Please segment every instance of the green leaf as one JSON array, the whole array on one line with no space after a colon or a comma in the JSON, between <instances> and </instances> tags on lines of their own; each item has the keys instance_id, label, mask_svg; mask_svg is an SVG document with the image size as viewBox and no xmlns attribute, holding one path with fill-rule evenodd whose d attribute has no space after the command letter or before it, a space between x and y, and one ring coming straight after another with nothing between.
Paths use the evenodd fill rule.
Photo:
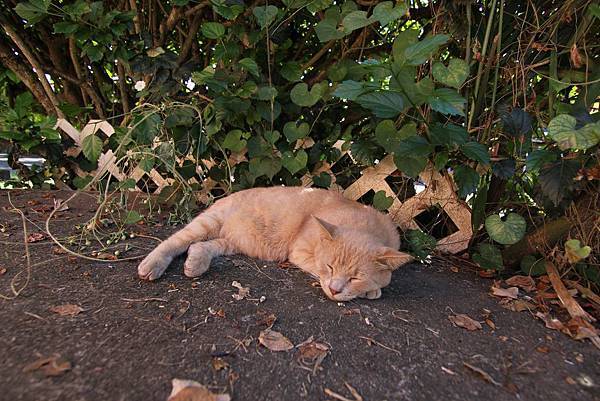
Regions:
<instances>
[{"instance_id":1,"label":"green leaf","mask_svg":"<svg viewBox=\"0 0 600 401\"><path fill-rule=\"evenodd\" d=\"M296 82L301 80L302 74L302 69L300 63L292 61L284 64L280 69L279 72L283 78L290 82Z\"/></svg>"},{"instance_id":2,"label":"green leaf","mask_svg":"<svg viewBox=\"0 0 600 401\"><path fill-rule=\"evenodd\" d=\"M458 186L459 190L459 196L464 199L466 196L475 192L479 183L479 174L474 170L470 167L465 165L459 165L454 170L454 179Z\"/></svg>"},{"instance_id":3,"label":"green leaf","mask_svg":"<svg viewBox=\"0 0 600 401\"><path fill-rule=\"evenodd\" d=\"M442 125L442 124L436 122L430 126L430 137L433 144L445 146L452 148L467 143L469 137L466 128L453 124Z\"/></svg>"},{"instance_id":4,"label":"green leaf","mask_svg":"<svg viewBox=\"0 0 600 401\"><path fill-rule=\"evenodd\" d=\"M561 150L573 149L576 150L586 150L594 146L600 142L600 123L590 123L579 129L575 129L577 121L573 116L565 114L561 114L552 119L548 125L548 133L557 143Z\"/></svg>"},{"instance_id":5,"label":"green leaf","mask_svg":"<svg viewBox=\"0 0 600 401\"><path fill-rule=\"evenodd\" d=\"M400 66L406 64L406 57L405 52L408 47L412 45L417 43L420 32L420 30L416 29L407 29L407 30L400 32L394 41L392 48L392 53L395 65Z\"/></svg>"},{"instance_id":6,"label":"green leaf","mask_svg":"<svg viewBox=\"0 0 600 401\"><path fill-rule=\"evenodd\" d=\"M271 157L259 157L250 159L249 167L249 171L255 179L264 175L270 179L281 170L282 165L281 160Z\"/></svg>"},{"instance_id":7,"label":"green leaf","mask_svg":"<svg viewBox=\"0 0 600 401\"><path fill-rule=\"evenodd\" d=\"M407 14L407 7L405 3L398 3L396 7L393 6L393 2L389 1L385 1L376 5L373 11L373 18L380 22L381 26L383 27Z\"/></svg>"},{"instance_id":8,"label":"green leaf","mask_svg":"<svg viewBox=\"0 0 600 401\"><path fill-rule=\"evenodd\" d=\"M356 100L362 107L371 110L375 116L382 118L394 118L404 110L404 101L402 96L398 93L390 91L385 91L381 90L358 96Z\"/></svg>"},{"instance_id":9,"label":"green leaf","mask_svg":"<svg viewBox=\"0 0 600 401\"><path fill-rule=\"evenodd\" d=\"M364 83L351 80L346 80L337 86L332 95L340 98L354 101L361 95L367 92L369 90L365 87Z\"/></svg>"},{"instance_id":10,"label":"green leaf","mask_svg":"<svg viewBox=\"0 0 600 401\"><path fill-rule=\"evenodd\" d=\"M489 152L487 146L474 141L470 141L460 146L461 151L464 155L470 159L477 161L485 165L490 165L490 157Z\"/></svg>"},{"instance_id":11,"label":"green leaf","mask_svg":"<svg viewBox=\"0 0 600 401\"><path fill-rule=\"evenodd\" d=\"M478 264L482 268L486 270L503 270L503 261L501 252L494 245L482 243L478 247L478 252L475 253L472 258L474 262Z\"/></svg>"},{"instance_id":12,"label":"green leaf","mask_svg":"<svg viewBox=\"0 0 600 401\"><path fill-rule=\"evenodd\" d=\"M437 240L432 236L418 229L416 230L408 230L405 235L406 235L406 241L412 254L420 260L422 261L432 254L437 244Z\"/></svg>"},{"instance_id":13,"label":"green leaf","mask_svg":"<svg viewBox=\"0 0 600 401\"><path fill-rule=\"evenodd\" d=\"M384 148L387 153L392 153L396 151L401 141L413 135L416 135L416 124L412 122L405 124L400 130L396 130L394 121L390 120L382 120L377 126L375 130L375 139L378 144Z\"/></svg>"},{"instance_id":14,"label":"green leaf","mask_svg":"<svg viewBox=\"0 0 600 401\"><path fill-rule=\"evenodd\" d=\"M54 33L57 34L64 34L69 35L73 33L79 28L79 24L69 21L60 21L62 22L55 23L54 26Z\"/></svg>"},{"instance_id":15,"label":"green leaf","mask_svg":"<svg viewBox=\"0 0 600 401\"><path fill-rule=\"evenodd\" d=\"M260 86L262 87L258 88L257 95L258 99L268 101L270 101L276 97L278 93L276 88L271 86Z\"/></svg>"},{"instance_id":16,"label":"green leaf","mask_svg":"<svg viewBox=\"0 0 600 401\"><path fill-rule=\"evenodd\" d=\"M263 29L268 25L270 25L275 19L277 15L279 10L276 6L269 5L267 6L258 6L253 9L253 15L255 16L260 27Z\"/></svg>"},{"instance_id":17,"label":"green leaf","mask_svg":"<svg viewBox=\"0 0 600 401\"><path fill-rule=\"evenodd\" d=\"M434 149L433 145L427 141L427 139L421 136L416 135L412 135L403 139L395 150L395 154L400 157L414 157L418 158L427 159Z\"/></svg>"},{"instance_id":18,"label":"green leaf","mask_svg":"<svg viewBox=\"0 0 600 401\"><path fill-rule=\"evenodd\" d=\"M132 137L136 139L139 144L150 144L159 132L161 120L160 116L157 114L152 114L148 115L141 114L134 117L132 124Z\"/></svg>"},{"instance_id":19,"label":"green leaf","mask_svg":"<svg viewBox=\"0 0 600 401\"><path fill-rule=\"evenodd\" d=\"M522 272L527 275L534 276L540 276L546 274L545 258L537 258L532 255L527 255L520 261L520 267Z\"/></svg>"},{"instance_id":20,"label":"green leaf","mask_svg":"<svg viewBox=\"0 0 600 401\"><path fill-rule=\"evenodd\" d=\"M389 197L387 196L385 191L384 190L380 190L375 193L373 200L373 207L378 210L383 211L387 210L393 203L393 197Z\"/></svg>"},{"instance_id":21,"label":"green leaf","mask_svg":"<svg viewBox=\"0 0 600 401\"><path fill-rule=\"evenodd\" d=\"M95 135L88 135L83 139L82 144L82 150L84 155L89 161L93 162L97 162L102 152L103 145L103 141L99 137Z\"/></svg>"},{"instance_id":22,"label":"green leaf","mask_svg":"<svg viewBox=\"0 0 600 401\"><path fill-rule=\"evenodd\" d=\"M312 178L314 186L316 186L322 188L329 188L331 185L332 180L331 175L325 172L322 172L321 174L317 176L313 176Z\"/></svg>"},{"instance_id":23,"label":"green leaf","mask_svg":"<svg viewBox=\"0 0 600 401\"><path fill-rule=\"evenodd\" d=\"M378 150L378 148L374 143L369 140L357 140L352 143L350 147L350 152L354 159L355 159L360 163L366 165L374 165L375 155Z\"/></svg>"},{"instance_id":24,"label":"green leaf","mask_svg":"<svg viewBox=\"0 0 600 401\"><path fill-rule=\"evenodd\" d=\"M498 215L496 214L488 216L485 221L485 227L488 234L492 240L504 245L511 245L516 243L522 239L526 231L526 222L523 217L516 213L509 213L504 220Z\"/></svg>"},{"instance_id":25,"label":"green leaf","mask_svg":"<svg viewBox=\"0 0 600 401\"><path fill-rule=\"evenodd\" d=\"M298 127L297 122L291 121L284 124L283 132L287 139L289 143L293 143L299 139L304 138L309 134L310 128L309 124L305 122L301 123Z\"/></svg>"},{"instance_id":26,"label":"green leaf","mask_svg":"<svg viewBox=\"0 0 600 401\"><path fill-rule=\"evenodd\" d=\"M428 99L428 102L433 110L437 111L443 114L464 116L464 109L466 101L457 91L446 88L440 88L435 90L432 98Z\"/></svg>"},{"instance_id":27,"label":"green leaf","mask_svg":"<svg viewBox=\"0 0 600 401\"><path fill-rule=\"evenodd\" d=\"M333 40L337 40L343 38L345 35L345 33L342 29L338 29L338 25L337 20L333 19L326 18L318 23L315 27L315 31L320 42L327 42Z\"/></svg>"},{"instance_id":28,"label":"green leaf","mask_svg":"<svg viewBox=\"0 0 600 401\"><path fill-rule=\"evenodd\" d=\"M236 129L228 132L223 141L222 147L230 150L234 152L238 152L245 148L247 144L246 140L242 138L243 133L242 130Z\"/></svg>"},{"instance_id":29,"label":"green leaf","mask_svg":"<svg viewBox=\"0 0 600 401\"><path fill-rule=\"evenodd\" d=\"M73 183L77 189L82 189L86 187L93 179L93 176L89 175L82 177L77 176L73 178Z\"/></svg>"},{"instance_id":30,"label":"green leaf","mask_svg":"<svg viewBox=\"0 0 600 401\"><path fill-rule=\"evenodd\" d=\"M280 132L278 130L274 130L272 131L268 131L263 134L265 135L263 135L267 142L273 145L278 141L281 136Z\"/></svg>"},{"instance_id":31,"label":"green leaf","mask_svg":"<svg viewBox=\"0 0 600 401\"><path fill-rule=\"evenodd\" d=\"M586 258L591 254L592 248L589 246L581 246L580 240L576 239L572 239L565 242L565 254L569 263L573 264L577 263Z\"/></svg>"},{"instance_id":32,"label":"green leaf","mask_svg":"<svg viewBox=\"0 0 600 401\"><path fill-rule=\"evenodd\" d=\"M48 8L50 4L50 0L33 0L31 1L18 3L14 9L16 13L30 24L34 24L40 21L45 18L48 13Z\"/></svg>"},{"instance_id":33,"label":"green leaf","mask_svg":"<svg viewBox=\"0 0 600 401\"><path fill-rule=\"evenodd\" d=\"M515 138L520 138L532 131L532 119L530 115L522 109L515 108L508 114L503 115L501 119L503 125L504 131L510 135Z\"/></svg>"},{"instance_id":34,"label":"green leaf","mask_svg":"<svg viewBox=\"0 0 600 401\"><path fill-rule=\"evenodd\" d=\"M526 164L527 171L535 172L540 170L545 164L555 161L557 157L557 153L544 149L538 149L533 151L527 155Z\"/></svg>"},{"instance_id":35,"label":"green leaf","mask_svg":"<svg viewBox=\"0 0 600 401\"><path fill-rule=\"evenodd\" d=\"M244 69L249 72L253 75L258 78L260 76L259 73L259 69L257 64L253 59L249 58L244 58L240 60L239 61L239 65Z\"/></svg>"},{"instance_id":36,"label":"green leaf","mask_svg":"<svg viewBox=\"0 0 600 401\"><path fill-rule=\"evenodd\" d=\"M457 89L461 87L466 80L469 74L468 66L464 60L454 58L450 59L448 67L444 66L440 61L433 64L432 71L434 79L443 84Z\"/></svg>"},{"instance_id":37,"label":"green leaf","mask_svg":"<svg viewBox=\"0 0 600 401\"><path fill-rule=\"evenodd\" d=\"M293 88L290 93L290 97L292 101L296 104L300 106L306 107L310 107L316 104L320 100L324 93L326 88L327 83L319 83L314 85L309 92L307 83L298 83Z\"/></svg>"},{"instance_id":38,"label":"green leaf","mask_svg":"<svg viewBox=\"0 0 600 401\"><path fill-rule=\"evenodd\" d=\"M287 151L282 154L282 158L281 162L284 168L285 168L293 175L304 168L305 168L308 160L308 155L304 150L300 150L294 154L292 151Z\"/></svg>"},{"instance_id":39,"label":"green leaf","mask_svg":"<svg viewBox=\"0 0 600 401\"><path fill-rule=\"evenodd\" d=\"M137 211L131 210L129 210L125 218L123 223L127 225L135 224L142 220L143 218Z\"/></svg>"},{"instance_id":40,"label":"green leaf","mask_svg":"<svg viewBox=\"0 0 600 401\"><path fill-rule=\"evenodd\" d=\"M376 19L372 17L367 18L367 11L353 11L348 14L343 18L342 23L345 33L348 34L355 30L362 28L373 23Z\"/></svg>"},{"instance_id":41,"label":"green leaf","mask_svg":"<svg viewBox=\"0 0 600 401\"><path fill-rule=\"evenodd\" d=\"M319 11L323 10L330 6L333 2L333 0L310 0L307 6L307 10L311 13L314 14Z\"/></svg>"},{"instance_id":42,"label":"green leaf","mask_svg":"<svg viewBox=\"0 0 600 401\"><path fill-rule=\"evenodd\" d=\"M553 163L545 164L540 171L538 178L542 193L557 206L567 197L571 195L574 184L574 179L580 166L579 160L570 160L560 159Z\"/></svg>"},{"instance_id":43,"label":"green leaf","mask_svg":"<svg viewBox=\"0 0 600 401\"><path fill-rule=\"evenodd\" d=\"M100 45L96 46L88 44L83 49L83 53L87 54L90 60L90 61L95 62L99 61L103 58L104 52L104 48Z\"/></svg>"},{"instance_id":44,"label":"green leaf","mask_svg":"<svg viewBox=\"0 0 600 401\"><path fill-rule=\"evenodd\" d=\"M216 22L206 22L201 25L201 29L202 33L206 38L213 39L219 39L224 35L226 30L224 25L220 23Z\"/></svg>"},{"instance_id":45,"label":"green leaf","mask_svg":"<svg viewBox=\"0 0 600 401\"><path fill-rule=\"evenodd\" d=\"M442 35L436 35L430 36L418 42L408 46L404 51L404 57L408 65L420 65L424 63L438 50L440 46L446 43L449 39L448 35L440 34Z\"/></svg>"},{"instance_id":46,"label":"green leaf","mask_svg":"<svg viewBox=\"0 0 600 401\"><path fill-rule=\"evenodd\" d=\"M140 161L138 167L140 167L143 171L148 172L150 172L154 166L155 162L155 160L153 156L149 155L144 155Z\"/></svg>"},{"instance_id":47,"label":"green leaf","mask_svg":"<svg viewBox=\"0 0 600 401\"><path fill-rule=\"evenodd\" d=\"M394 162L397 168L402 172L408 176L416 179L419 175L425 168L429 159L421 157L410 157L394 155Z\"/></svg>"}]
</instances>

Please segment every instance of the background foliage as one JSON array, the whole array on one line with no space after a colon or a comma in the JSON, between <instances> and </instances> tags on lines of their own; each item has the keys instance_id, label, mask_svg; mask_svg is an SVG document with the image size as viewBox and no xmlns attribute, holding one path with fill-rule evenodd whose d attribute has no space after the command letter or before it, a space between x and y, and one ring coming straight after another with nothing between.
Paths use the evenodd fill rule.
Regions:
<instances>
[{"instance_id":1,"label":"background foliage","mask_svg":"<svg viewBox=\"0 0 600 401\"><path fill-rule=\"evenodd\" d=\"M543 224L577 213L582 221L597 222L598 165L600 72L598 58L600 6L594 1L378 1L286 0L282 1L204 0L89 1L85 0L7 0L0 7L0 93L0 139L12 166L20 170L23 181L81 187L90 181L73 175L73 166L93 172L102 149L112 149L122 161L178 179L169 193L185 201L188 209L196 187L187 180L207 175L233 190L262 185L297 185L304 175L334 161L335 184L345 187L355 180L363 169L390 154L405 177L416 178L428 163L453 174L461 197L472 205L475 232L473 258L483 269L499 269L529 257L522 268L530 274L542 251L518 248L525 234L548 227ZM87 138L77 159L63 156L69 143L52 128L58 116L80 123L99 117L121 127L110 140L98 135ZM597 230L580 226L577 237L597 251L564 264L571 271L598 279ZM48 159L43 171L31 171L18 163L18 155L33 152ZM325 173L312 175L314 186L330 187L332 177ZM385 210L389 200L381 193L363 200ZM351 153L343 157L333 144L340 140ZM176 157L193 156L182 164L175 163ZM203 159L215 161L210 168L202 164ZM243 162L231 166L232 157Z\"/></svg>"}]
</instances>

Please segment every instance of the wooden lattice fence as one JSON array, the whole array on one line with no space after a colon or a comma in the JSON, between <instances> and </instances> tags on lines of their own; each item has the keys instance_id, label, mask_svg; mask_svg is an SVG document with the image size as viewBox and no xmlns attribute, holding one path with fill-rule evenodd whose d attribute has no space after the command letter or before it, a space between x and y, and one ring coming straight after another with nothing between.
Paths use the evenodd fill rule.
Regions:
<instances>
[{"instance_id":1,"label":"wooden lattice fence","mask_svg":"<svg viewBox=\"0 0 600 401\"><path fill-rule=\"evenodd\" d=\"M420 191L412 196L402 200L398 193L393 190L386 180L388 177L401 175L395 165L392 157L388 155L376 165L363 170L361 177L344 189L335 183L335 176L331 171L333 164L323 163L311 175L307 174L302 180L303 185L308 186L312 184L312 175L328 172L332 177L332 189L341 191L349 199L358 200L370 191L384 191L388 197L392 197L393 202L388 211L395 222L404 230L418 228L417 217L428 210L438 208L453 223L454 231L439 239L437 249L442 252L457 253L466 249L472 236L470 208L457 195L456 188L451 176L447 173L443 174L430 167L421 173L419 179ZM159 194L164 188L173 184L174 179L161 175L155 168L147 172L137 165L126 174L111 149L102 153L98 162L98 170L92 174L102 174L107 172L118 181L133 179L136 184L134 190L140 191L148 188L148 181L154 183L152 193ZM66 151L67 156L75 157L81 153L83 138L100 132L110 138L116 131L108 121L90 120L80 132L65 119L59 119L56 128L62 130L75 144ZM207 176L201 180L201 190L196 193L198 200L203 203L208 202L210 191L222 185ZM243 153L237 153L230 156L228 163L232 166L247 159ZM209 168L215 163L211 160L202 160L203 167ZM75 167L75 172L82 177L91 174ZM334 146L341 150L343 142L339 140ZM198 183L197 178L191 178L189 183ZM203 172L198 170L198 176L203 177ZM177 164L182 164L184 160L177 160Z\"/></svg>"}]
</instances>

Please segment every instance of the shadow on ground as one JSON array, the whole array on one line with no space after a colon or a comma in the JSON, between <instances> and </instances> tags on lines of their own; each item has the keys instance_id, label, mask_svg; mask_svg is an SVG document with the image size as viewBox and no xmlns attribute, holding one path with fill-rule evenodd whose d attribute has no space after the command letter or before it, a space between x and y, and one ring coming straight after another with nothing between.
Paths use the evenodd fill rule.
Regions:
<instances>
[{"instance_id":1,"label":"shadow on ground","mask_svg":"<svg viewBox=\"0 0 600 401\"><path fill-rule=\"evenodd\" d=\"M398 271L380 300L338 304L328 300L303 272L238 256L217 259L205 276L193 282L182 275L182 259L176 260L163 278L155 283L140 282L135 275L136 263L101 264L52 254L49 241L32 244L32 262L48 261L34 268L31 283L17 300L0 301L0 399L13 400L167 400L173 378L193 379L217 391L229 392L234 400L329 400L323 390L328 389L353 399L344 382L355 388L364 400L594 400L600 392L600 353L588 343L580 343L547 329L526 312L517 313L502 308L488 295L490 283L468 273L455 273L441 266L410 265ZM311 337L330 346L330 351L315 374L298 362L298 351L272 352L257 343L258 334L267 327L263 320L273 313L277 318L273 327L297 345ZM0 222L6 230L0 250L7 273L0 277L0 287L6 295L10 278L25 266L19 215L0 209ZM24 373L23 367L41 357L57 353L73 364L71 370L57 377L46 377L38 371ZM447 317L454 311L482 321L487 308L497 329L484 325L482 330L473 332L453 326ZM59 233L71 232L75 220L86 215L94 205L81 202L53 223ZM78 304L85 310L72 318L49 312L50 307L65 304ZM237 293L233 280L250 289L250 297L237 301L231 296ZM490 375L492 383L464 366L465 362ZM25 195L13 197L16 206L28 209ZM164 237L175 229L150 228L156 236ZM27 213L33 222L44 221L36 212ZM0 206L7 206L5 193L0 196Z\"/></svg>"}]
</instances>

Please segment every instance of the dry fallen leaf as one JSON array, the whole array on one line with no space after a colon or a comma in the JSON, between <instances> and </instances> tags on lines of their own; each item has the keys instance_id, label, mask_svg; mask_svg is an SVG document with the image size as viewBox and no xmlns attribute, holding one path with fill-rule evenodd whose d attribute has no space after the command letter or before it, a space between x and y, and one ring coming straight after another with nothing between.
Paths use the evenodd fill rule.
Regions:
<instances>
[{"instance_id":1,"label":"dry fallen leaf","mask_svg":"<svg viewBox=\"0 0 600 401\"><path fill-rule=\"evenodd\" d=\"M57 211L57 212L69 210L69 206L61 199L55 199L57 198L53 199L54 207Z\"/></svg>"},{"instance_id":2,"label":"dry fallen leaf","mask_svg":"<svg viewBox=\"0 0 600 401\"><path fill-rule=\"evenodd\" d=\"M27 242L29 243L33 243L41 241L45 239L46 237L47 236L43 233L31 233L27 238Z\"/></svg>"},{"instance_id":3,"label":"dry fallen leaf","mask_svg":"<svg viewBox=\"0 0 600 401\"><path fill-rule=\"evenodd\" d=\"M77 305L71 304L63 304L65 305L61 305L50 307L49 310L62 316L74 316L84 311L84 309Z\"/></svg>"},{"instance_id":4,"label":"dry fallen leaf","mask_svg":"<svg viewBox=\"0 0 600 401\"><path fill-rule=\"evenodd\" d=\"M450 269L452 272L457 273L459 272L459 268L456 266L451 266Z\"/></svg>"},{"instance_id":5,"label":"dry fallen leaf","mask_svg":"<svg viewBox=\"0 0 600 401\"><path fill-rule=\"evenodd\" d=\"M577 68L581 68L583 64L583 60L579 51L576 43L573 43L573 44L570 50L570 57L573 67L577 69Z\"/></svg>"},{"instance_id":6,"label":"dry fallen leaf","mask_svg":"<svg viewBox=\"0 0 600 401\"><path fill-rule=\"evenodd\" d=\"M503 307L512 311L519 312L527 310L533 311L537 308L534 304L524 300L520 299L515 300L508 298L504 298L498 303Z\"/></svg>"},{"instance_id":7,"label":"dry fallen leaf","mask_svg":"<svg viewBox=\"0 0 600 401\"><path fill-rule=\"evenodd\" d=\"M448 316L448 319L456 326L464 328L470 331L481 330L482 328L481 324L477 321L474 320L465 314L458 314L454 315Z\"/></svg>"},{"instance_id":8,"label":"dry fallen leaf","mask_svg":"<svg viewBox=\"0 0 600 401\"><path fill-rule=\"evenodd\" d=\"M0 276L4 275L7 271L7 269L3 267L1 268L0 269Z\"/></svg>"},{"instance_id":9,"label":"dry fallen leaf","mask_svg":"<svg viewBox=\"0 0 600 401\"><path fill-rule=\"evenodd\" d=\"M545 323L546 327L554 330L565 331L566 329L562 322L559 320L550 316L551 315L547 313L537 312L535 316L541 319Z\"/></svg>"},{"instance_id":10,"label":"dry fallen leaf","mask_svg":"<svg viewBox=\"0 0 600 401\"><path fill-rule=\"evenodd\" d=\"M214 357L211 362L214 370L218 371L229 368L229 363L222 358L220 357Z\"/></svg>"},{"instance_id":11,"label":"dry fallen leaf","mask_svg":"<svg viewBox=\"0 0 600 401\"><path fill-rule=\"evenodd\" d=\"M467 368L473 372L477 373L481 378L490 383L496 386L500 386L500 383L494 380L491 375L490 375L482 369L472 365L466 362L463 362L463 365Z\"/></svg>"},{"instance_id":12,"label":"dry fallen leaf","mask_svg":"<svg viewBox=\"0 0 600 401\"><path fill-rule=\"evenodd\" d=\"M65 360L61 359L60 355L54 354L53 356L41 358L27 365L23 368L23 372L26 373L31 372L36 370L40 370L45 376L57 376L61 375L67 371L71 369L71 363Z\"/></svg>"},{"instance_id":13,"label":"dry fallen leaf","mask_svg":"<svg viewBox=\"0 0 600 401\"><path fill-rule=\"evenodd\" d=\"M485 322L492 330L494 330L496 329L496 325L495 324L491 319L487 318L486 317Z\"/></svg>"},{"instance_id":14,"label":"dry fallen leaf","mask_svg":"<svg viewBox=\"0 0 600 401\"><path fill-rule=\"evenodd\" d=\"M492 295L500 297L505 297L513 299L517 299L518 297L518 293L519 291L517 287L511 287L506 289L493 286L491 288L492 291Z\"/></svg>"},{"instance_id":15,"label":"dry fallen leaf","mask_svg":"<svg viewBox=\"0 0 600 401\"><path fill-rule=\"evenodd\" d=\"M532 277L528 276L517 275L512 277L504 281L510 286L515 286L520 288L526 291L530 292L536 289L535 282Z\"/></svg>"},{"instance_id":16,"label":"dry fallen leaf","mask_svg":"<svg viewBox=\"0 0 600 401\"><path fill-rule=\"evenodd\" d=\"M231 397L227 394L216 394L211 392L203 385L195 381L191 380L173 379L172 382L173 389L167 401L230 401Z\"/></svg>"},{"instance_id":17,"label":"dry fallen leaf","mask_svg":"<svg viewBox=\"0 0 600 401\"><path fill-rule=\"evenodd\" d=\"M272 351L287 351L295 347L282 333L268 329L261 331L259 338L259 342L264 346Z\"/></svg>"},{"instance_id":18,"label":"dry fallen leaf","mask_svg":"<svg viewBox=\"0 0 600 401\"><path fill-rule=\"evenodd\" d=\"M250 291L250 287L243 287L239 282L235 281L233 281L231 285L236 288L238 289L238 294L233 294L232 297L236 300L242 300L246 297L249 296Z\"/></svg>"},{"instance_id":19,"label":"dry fallen leaf","mask_svg":"<svg viewBox=\"0 0 600 401\"><path fill-rule=\"evenodd\" d=\"M314 341L312 335L309 339L300 344L296 346L300 352L295 356L300 363L300 364L306 367L310 367L314 375L318 369L320 365L327 355L329 351L329 346L323 343L318 342Z\"/></svg>"},{"instance_id":20,"label":"dry fallen leaf","mask_svg":"<svg viewBox=\"0 0 600 401\"><path fill-rule=\"evenodd\" d=\"M103 252L99 252L96 256L97 259L104 260L117 260L118 258L117 256L111 253Z\"/></svg>"}]
</instances>

